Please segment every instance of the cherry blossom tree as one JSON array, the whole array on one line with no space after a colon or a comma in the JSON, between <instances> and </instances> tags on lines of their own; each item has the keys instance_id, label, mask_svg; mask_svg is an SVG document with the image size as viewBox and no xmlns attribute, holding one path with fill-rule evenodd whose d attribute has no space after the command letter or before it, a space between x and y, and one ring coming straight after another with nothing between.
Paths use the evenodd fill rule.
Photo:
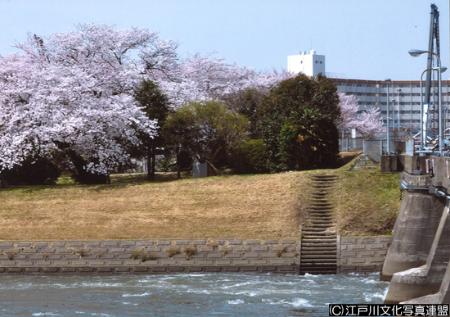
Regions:
<instances>
[{"instance_id":1,"label":"cherry blossom tree","mask_svg":"<svg viewBox=\"0 0 450 317\"><path fill-rule=\"evenodd\" d=\"M358 117L359 121L359 125L357 129L362 135L368 137L372 137L379 133L383 132L383 123L381 113L379 108L374 107L370 107L362 112Z\"/></svg>"},{"instance_id":2,"label":"cherry blossom tree","mask_svg":"<svg viewBox=\"0 0 450 317\"><path fill-rule=\"evenodd\" d=\"M371 107L364 111L360 111L357 97L353 95L347 95L343 93L338 93L339 99L339 107L341 113L338 124L338 128L342 131L351 129L355 129L365 137L372 137L382 131L382 118L379 108Z\"/></svg>"},{"instance_id":3,"label":"cherry blossom tree","mask_svg":"<svg viewBox=\"0 0 450 317\"><path fill-rule=\"evenodd\" d=\"M17 45L19 52L8 56L0 57L0 149L0 172L20 166L22 162L44 157L50 159L61 158L79 175L107 175L111 169L128 162L130 150L141 145L142 134L154 137L157 123L146 116L133 97L136 88L143 80L150 80L158 84L162 92L168 96L171 106L175 108L192 101L220 100L231 93L248 88L268 89L291 75L285 72L259 72L233 64L226 63L223 59L197 55L180 60L177 55L175 42L161 40L156 33L141 29L117 30L110 26L85 24L78 26L75 31L55 34L45 37L30 35L26 41Z\"/></svg>"},{"instance_id":4,"label":"cherry blossom tree","mask_svg":"<svg viewBox=\"0 0 450 317\"><path fill-rule=\"evenodd\" d=\"M149 119L136 103L133 97L134 89L142 79L169 80L177 67L176 44L160 40L157 34L146 30L134 29L119 31L109 26L81 25L74 32L55 34L45 38L34 35L29 37L27 41L18 45L19 53L0 58L0 149L0 171L11 169L30 157L53 157L57 155L64 155L79 174L85 173L105 175L114 167L129 160L128 148L140 145L139 134L153 135L157 123Z\"/></svg>"},{"instance_id":5,"label":"cherry blossom tree","mask_svg":"<svg viewBox=\"0 0 450 317\"><path fill-rule=\"evenodd\" d=\"M267 89L272 87L279 82L292 76L292 75L286 72L258 72L245 67L227 63L224 59L208 56L203 56L196 54L181 61L174 72L179 80L168 80L163 77L159 84L160 86L170 98L175 107L191 102L198 102L214 100L221 100L226 96L241 90L252 88Z\"/></svg>"}]
</instances>

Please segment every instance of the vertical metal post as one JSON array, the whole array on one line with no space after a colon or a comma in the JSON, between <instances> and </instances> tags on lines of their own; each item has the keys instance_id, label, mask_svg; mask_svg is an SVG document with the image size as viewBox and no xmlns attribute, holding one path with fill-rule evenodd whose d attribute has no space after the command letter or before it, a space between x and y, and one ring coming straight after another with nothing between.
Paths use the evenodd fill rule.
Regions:
<instances>
[{"instance_id":1,"label":"vertical metal post","mask_svg":"<svg viewBox=\"0 0 450 317\"><path fill-rule=\"evenodd\" d=\"M401 88L399 88L397 89L398 95L398 99L397 116L397 128L398 136L400 136L400 92L402 91Z\"/></svg>"},{"instance_id":2,"label":"vertical metal post","mask_svg":"<svg viewBox=\"0 0 450 317\"><path fill-rule=\"evenodd\" d=\"M388 155L390 155L390 127L389 120L390 122L389 111L389 85L390 81L386 81L387 85L387 94L386 113L386 121L387 145L386 150Z\"/></svg>"},{"instance_id":3,"label":"vertical metal post","mask_svg":"<svg viewBox=\"0 0 450 317\"><path fill-rule=\"evenodd\" d=\"M423 106L423 83L422 85L423 80L423 76L426 71L426 69L422 74L420 80L420 134L421 138L420 147L421 150L424 150L425 146L425 142L424 137L425 136L423 122L423 115L424 111Z\"/></svg>"},{"instance_id":4,"label":"vertical metal post","mask_svg":"<svg viewBox=\"0 0 450 317\"><path fill-rule=\"evenodd\" d=\"M441 157L443 154L443 133L442 112L442 92L441 75L442 71L441 66L440 56L438 55L437 54L438 70L438 110L439 114L438 112L439 127L438 125L439 131L439 153Z\"/></svg>"}]
</instances>

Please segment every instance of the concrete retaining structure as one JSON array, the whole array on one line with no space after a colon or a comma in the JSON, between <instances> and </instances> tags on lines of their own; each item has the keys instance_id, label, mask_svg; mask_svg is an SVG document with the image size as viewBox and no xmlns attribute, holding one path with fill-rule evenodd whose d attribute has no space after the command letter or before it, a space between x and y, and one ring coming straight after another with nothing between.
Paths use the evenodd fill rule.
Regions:
<instances>
[{"instance_id":1,"label":"concrete retaining structure","mask_svg":"<svg viewBox=\"0 0 450 317\"><path fill-rule=\"evenodd\" d=\"M388 278L392 276L385 303L430 303L437 304L448 303L450 299L449 289L450 279L450 157L426 155L418 156L405 156L404 163L404 171L401 178L401 188L405 190L400 212L394 230L393 242L388 252L383 269L383 277Z\"/></svg>"},{"instance_id":2,"label":"concrete retaining structure","mask_svg":"<svg viewBox=\"0 0 450 317\"><path fill-rule=\"evenodd\" d=\"M425 265L401 272L395 273L392 278L391 283L386 298L386 302L394 303L401 302L425 296L428 294L433 294L440 291L441 287L445 287L443 282L450 256L450 227L449 204L448 201L443 212L431 246L429 252Z\"/></svg>"},{"instance_id":3,"label":"concrete retaining structure","mask_svg":"<svg viewBox=\"0 0 450 317\"><path fill-rule=\"evenodd\" d=\"M0 274L47 274L52 273L83 274L158 273L191 272L255 272L298 273L300 260L300 241L294 240L229 240L118 240L84 241L0 241ZM377 237L340 237L338 252L338 271L342 273L353 272L379 272L391 237Z\"/></svg>"},{"instance_id":4,"label":"concrete retaining structure","mask_svg":"<svg viewBox=\"0 0 450 317\"><path fill-rule=\"evenodd\" d=\"M172 240L108 240L102 241L0 242L0 272L7 273L122 273L130 272L139 273L201 272L236 271L297 273L298 267L299 243L295 240Z\"/></svg>"},{"instance_id":5,"label":"concrete retaining structure","mask_svg":"<svg viewBox=\"0 0 450 317\"><path fill-rule=\"evenodd\" d=\"M420 266L425 264L441 217L444 204L443 200L429 194L417 192L404 192L399 215L394 226L394 234L392 244L388 252L382 271L382 279L389 281L394 273Z\"/></svg>"},{"instance_id":6,"label":"concrete retaining structure","mask_svg":"<svg viewBox=\"0 0 450 317\"><path fill-rule=\"evenodd\" d=\"M343 236L339 238L338 261L338 273L363 272L380 272L384 263L387 251L392 241L392 236Z\"/></svg>"}]
</instances>

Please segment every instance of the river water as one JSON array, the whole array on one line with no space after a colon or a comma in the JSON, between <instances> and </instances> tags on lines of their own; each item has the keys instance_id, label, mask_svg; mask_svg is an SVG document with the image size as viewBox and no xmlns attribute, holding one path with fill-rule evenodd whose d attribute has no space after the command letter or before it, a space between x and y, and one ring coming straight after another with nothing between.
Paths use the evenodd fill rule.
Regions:
<instances>
[{"instance_id":1,"label":"river water","mask_svg":"<svg viewBox=\"0 0 450 317\"><path fill-rule=\"evenodd\" d=\"M95 316L111 317L146 316L259 316L309 316L313 317L328 316L327 303L382 303L385 295L388 284L380 281L378 274L362 275L353 274L347 275L313 275L237 274L213 273L209 274L142 275L100 276L0 276L0 316L66 316L70 317Z\"/></svg>"}]
</instances>

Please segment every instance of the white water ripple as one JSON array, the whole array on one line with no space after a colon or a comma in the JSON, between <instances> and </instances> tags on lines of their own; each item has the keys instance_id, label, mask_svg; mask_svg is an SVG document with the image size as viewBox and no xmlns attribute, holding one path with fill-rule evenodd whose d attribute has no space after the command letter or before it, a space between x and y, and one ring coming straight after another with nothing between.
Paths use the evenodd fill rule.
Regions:
<instances>
[{"instance_id":1,"label":"white water ripple","mask_svg":"<svg viewBox=\"0 0 450 317\"><path fill-rule=\"evenodd\" d=\"M245 303L245 301L241 299L237 299L233 300L228 300L228 304L231 305L237 305Z\"/></svg>"},{"instance_id":2,"label":"white water ripple","mask_svg":"<svg viewBox=\"0 0 450 317\"><path fill-rule=\"evenodd\" d=\"M147 296L152 294L148 292L144 292L144 293L135 294L131 294L125 293L127 294L122 294L122 297L126 298L129 297L142 297Z\"/></svg>"}]
</instances>

